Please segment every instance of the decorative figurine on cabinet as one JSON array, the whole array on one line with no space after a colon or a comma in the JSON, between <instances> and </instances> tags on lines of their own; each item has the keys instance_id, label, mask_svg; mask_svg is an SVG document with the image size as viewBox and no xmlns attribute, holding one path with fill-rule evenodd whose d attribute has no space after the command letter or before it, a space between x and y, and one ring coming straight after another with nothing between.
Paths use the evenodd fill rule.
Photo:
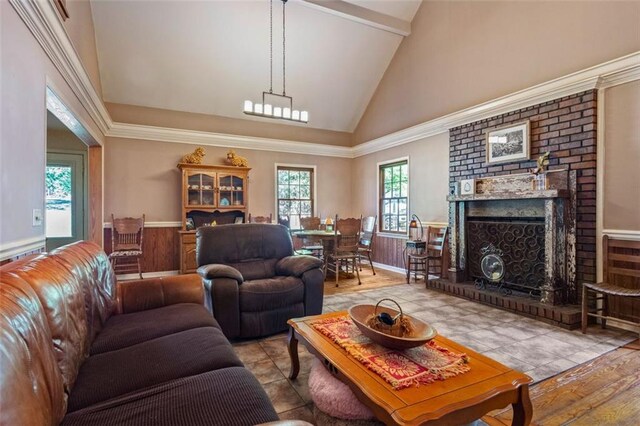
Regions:
<instances>
[{"instance_id":1,"label":"decorative figurine on cabinet","mask_svg":"<svg viewBox=\"0 0 640 426\"><path fill-rule=\"evenodd\" d=\"M206 154L204 148L200 147L197 147L194 151L193 153L183 156L181 160L181 163L192 164L202 164L203 159Z\"/></svg>"},{"instance_id":2,"label":"decorative figurine on cabinet","mask_svg":"<svg viewBox=\"0 0 640 426\"><path fill-rule=\"evenodd\" d=\"M236 155L234 151L230 150L227 154L227 163L228 163L233 166L238 167L248 167L248 162L246 158Z\"/></svg>"}]
</instances>

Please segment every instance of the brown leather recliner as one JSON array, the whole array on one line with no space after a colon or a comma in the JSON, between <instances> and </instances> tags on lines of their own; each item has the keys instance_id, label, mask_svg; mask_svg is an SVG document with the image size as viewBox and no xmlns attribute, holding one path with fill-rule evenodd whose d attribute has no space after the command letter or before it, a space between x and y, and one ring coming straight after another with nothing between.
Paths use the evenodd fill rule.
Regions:
<instances>
[{"instance_id":1,"label":"brown leather recliner","mask_svg":"<svg viewBox=\"0 0 640 426\"><path fill-rule=\"evenodd\" d=\"M268 335L287 330L287 319L322 313L324 278L321 261L311 256L294 256L291 238L287 228L281 225L269 224L235 224L199 228L197 232L196 254L198 273L202 276L211 296L210 301L214 316L228 338L248 338Z\"/></svg>"}]
</instances>

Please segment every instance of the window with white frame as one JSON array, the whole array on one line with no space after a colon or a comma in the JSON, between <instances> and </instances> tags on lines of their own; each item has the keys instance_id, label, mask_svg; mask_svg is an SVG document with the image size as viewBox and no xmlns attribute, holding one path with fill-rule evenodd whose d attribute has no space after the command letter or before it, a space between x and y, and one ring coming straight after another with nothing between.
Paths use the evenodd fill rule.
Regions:
<instances>
[{"instance_id":1,"label":"window with white frame","mask_svg":"<svg viewBox=\"0 0 640 426\"><path fill-rule=\"evenodd\" d=\"M379 165L379 213L381 220L379 221L380 231L390 233L406 234L408 229L408 202L409 186L408 161L407 159Z\"/></svg>"},{"instance_id":2,"label":"window with white frame","mask_svg":"<svg viewBox=\"0 0 640 426\"><path fill-rule=\"evenodd\" d=\"M277 166L277 188L276 192L277 198L277 214L278 220L288 219L290 229L300 229L300 218L305 217L312 217L314 210L314 167L284 166Z\"/></svg>"}]
</instances>

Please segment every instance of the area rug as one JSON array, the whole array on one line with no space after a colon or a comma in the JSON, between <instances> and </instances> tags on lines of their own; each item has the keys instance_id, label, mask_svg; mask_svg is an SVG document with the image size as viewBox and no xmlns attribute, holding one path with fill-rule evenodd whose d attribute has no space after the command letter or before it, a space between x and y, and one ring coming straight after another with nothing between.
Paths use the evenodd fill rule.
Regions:
<instances>
[{"instance_id":1,"label":"area rug","mask_svg":"<svg viewBox=\"0 0 640 426\"><path fill-rule=\"evenodd\" d=\"M424 345L403 351L392 350L374 343L362 334L357 327L347 315L315 321L311 323L313 327L331 339L369 369L377 374L390 384L396 390L414 386L424 385L459 375L470 370L466 354L453 352L431 341Z\"/></svg>"}]
</instances>

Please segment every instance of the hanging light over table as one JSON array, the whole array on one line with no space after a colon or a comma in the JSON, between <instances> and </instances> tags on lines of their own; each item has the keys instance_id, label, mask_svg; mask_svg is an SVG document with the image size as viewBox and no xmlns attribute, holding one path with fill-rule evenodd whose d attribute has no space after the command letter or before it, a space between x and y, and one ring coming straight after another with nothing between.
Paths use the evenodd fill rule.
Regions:
<instances>
[{"instance_id":1,"label":"hanging light over table","mask_svg":"<svg viewBox=\"0 0 640 426\"><path fill-rule=\"evenodd\" d=\"M283 28L283 89L282 94L274 93L273 90L273 10L272 6L273 0L270 0L270 86L269 91L262 91L262 103L255 103L250 100L244 100L243 112L248 115L277 119L288 120L296 122L307 123L309 119L309 115L307 111L301 111L293 108L293 101L292 97L286 95L286 71L285 62L286 54L285 45L286 41L285 32L285 8L287 0L282 0ZM289 107L275 107L267 102L266 96L281 98L288 102Z\"/></svg>"}]
</instances>

